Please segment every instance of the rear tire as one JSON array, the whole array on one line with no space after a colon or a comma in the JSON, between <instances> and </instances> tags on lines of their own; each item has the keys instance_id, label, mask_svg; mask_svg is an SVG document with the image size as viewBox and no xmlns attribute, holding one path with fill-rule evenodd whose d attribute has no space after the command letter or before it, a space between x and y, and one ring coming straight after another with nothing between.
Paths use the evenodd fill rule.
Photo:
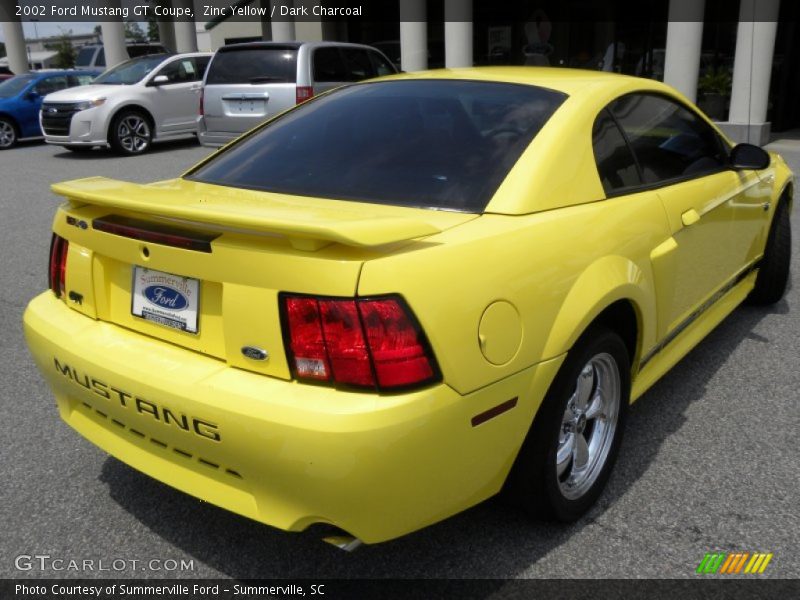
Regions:
<instances>
[{"instance_id":1,"label":"rear tire","mask_svg":"<svg viewBox=\"0 0 800 600\"><path fill-rule=\"evenodd\" d=\"M123 110L113 119L109 133L109 142L111 146L117 153L130 156L142 154L150 149L153 135L150 120L143 112L135 110Z\"/></svg>"},{"instance_id":2,"label":"rear tire","mask_svg":"<svg viewBox=\"0 0 800 600\"><path fill-rule=\"evenodd\" d=\"M0 118L0 150L4 150L12 148L17 144L18 138L18 132L15 123L9 119L5 118Z\"/></svg>"},{"instance_id":3,"label":"rear tire","mask_svg":"<svg viewBox=\"0 0 800 600\"><path fill-rule=\"evenodd\" d=\"M506 483L505 494L516 505L538 518L568 522L576 521L595 503L607 482L619 449L630 397L630 361L625 343L616 333L604 327L596 326L586 332L571 350L546 395Z\"/></svg>"},{"instance_id":4,"label":"rear tire","mask_svg":"<svg viewBox=\"0 0 800 600\"><path fill-rule=\"evenodd\" d=\"M789 206L787 200L781 200L773 217L761 265L756 280L755 285L748 298L749 303L757 305L767 305L777 303L784 295L789 279L791 255L791 228Z\"/></svg>"}]
</instances>

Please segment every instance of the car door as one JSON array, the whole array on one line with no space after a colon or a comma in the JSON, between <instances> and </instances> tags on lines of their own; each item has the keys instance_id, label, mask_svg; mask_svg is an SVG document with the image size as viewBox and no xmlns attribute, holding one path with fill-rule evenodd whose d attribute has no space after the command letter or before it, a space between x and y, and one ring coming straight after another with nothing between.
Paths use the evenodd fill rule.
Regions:
<instances>
[{"instance_id":1,"label":"car door","mask_svg":"<svg viewBox=\"0 0 800 600\"><path fill-rule=\"evenodd\" d=\"M661 297L668 300L659 310L663 327L667 332L672 331L696 317L700 308L733 280L746 265L742 249L752 246L753 239L734 239L734 221L741 206L754 203L749 191L757 181L753 175L734 171L728 167L727 148L713 128L691 109L668 97L648 93L627 95L611 103L609 109L624 133L637 160L643 187L655 188L662 201L676 247L669 281L661 281Z\"/></svg>"},{"instance_id":2,"label":"car door","mask_svg":"<svg viewBox=\"0 0 800 600\"><path fill-rule=\"evenodd\" d=\"M39 123L39 113L44 97L49 94L69 87L68 80L66 75L50 75L38 80L31 89L29 94L25 98L22 104L22 111L20 115L20 123L22 131L22 137L26 137L41 136L42 134Z\"/></svg>"},{"instance_id":3,"label":"car door","mask_svg":"<svg viewBox=\"0 0 800 600\"><path fill-rule=\"evenodd\" d=\"M157 130L162 133L179 133L185 131L194 131L199 102L199 97L201 86L200 81L203 75L194 57L181 57L173 60L164 65L153 74L147 84L148 95L150 95L150 103L154 110ZM166 81L162 81L161 77L166 77Z\"/></svg>"}]
</instances>

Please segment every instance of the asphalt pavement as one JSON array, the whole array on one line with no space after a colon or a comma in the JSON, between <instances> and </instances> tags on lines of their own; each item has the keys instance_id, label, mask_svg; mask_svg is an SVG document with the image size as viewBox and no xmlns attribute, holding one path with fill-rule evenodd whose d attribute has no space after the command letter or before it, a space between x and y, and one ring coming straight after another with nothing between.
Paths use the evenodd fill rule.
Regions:
<instances>
[{"instance_id":1,"label":"asphalt pavement","mask_svg":"<svg viewBox=\"0 0 800 600\"><path fill-rule=\"evenodd\" d=\"M211 506L138 473L85 441L60 420L50 393L33 364L23 339L21 317L27 301L46 287L51 220L59 199L48 190L52 182L95 175L145 182L173 177L209 153L191 140L160 145L147 155L125 159L100 150L81 155L36 142L0 154L0 377L0 577L112 577L365 578L691 578L706 551L772 552L774 557L762 577L800 578L800 514L798 510L800 359L800 286L793 287L782 302L770 308L741 307L632 407L619 461L599 504L580 522L569 526L538 523L494 500L404 538L346 553L320 542L318 528L299 534L284 533ZM800 174L800 140L784 140L774 144ZM69 570L69 561L93 560L93 571ZM792 255L795 278L800 272L797 241ZM797 201L792 219L797 240L800 224ZM51 559L27 560L32 555L49 555Z\"/></svg>"}]
</instances>

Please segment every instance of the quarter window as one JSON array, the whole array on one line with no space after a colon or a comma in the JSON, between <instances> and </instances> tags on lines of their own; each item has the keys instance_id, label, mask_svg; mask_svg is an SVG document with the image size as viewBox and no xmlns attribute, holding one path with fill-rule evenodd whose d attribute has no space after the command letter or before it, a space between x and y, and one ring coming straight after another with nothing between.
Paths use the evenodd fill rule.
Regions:
<instances>
[{"instance_id":1,"label":"quarter window","mask_svg":"<svg viewBox=\"0 0 800 600\"><path fill-rule=\"evenodd\" d=\"M351 77L340 53L338 47L322 47L315 50L313 56L313 70L315 82L341 82L350 81Z\"/></svg>"},{"instance_id":2,"label":"quarter window","mask_svg":"<svg viewBox=\"0 0 800 600\"><path fill-rule=\"evenodd\" d=\"M377 76L382 76L396 73L396 70L393 65L386 60L379 52L369 51L370 60L372 60L373 66Z\"/></svg>"},{"instance_id":3,"label":"quarter window","mask_svg":"<svg viewBox=\"0 0 800 600\"><path fill-rule=\"evenodd\" d=\"M41 81L35 86L35 90L41 97L51 93L61 90L66 89L68 85L66 76L58 76L54 77L49 77Z\"/></svg>"},{"instance_id":4,"label":"quarter window","mask_svg":"<svg viewBox=\"0 0 800 600\"><path fill-rule=\"evenodd\" d=\"M348 69L348 76L347 81L360 81L375 76L373 66L366 51L362 49L352 48L343 48L342 50Z\"/></svg>"},{"instance_id":5,"label":"quarter window","mask_svg":"<svg viewBox=\"0 0 800 600\"><path fill-rule=\"evenodd\" d=\"M638 185L641 181L635 159L618 126L607 110L603 109L595 121L593 131L593 148L599 175L604 189L607 195L623 189Z\"/></svg>"},{"instance_id":6,"label":"quarter window","mask_svg":"<svg viewBox=\"0 0 800 600\"><path fill-rule=\"evenodd\" d=\"M727 160L723 145L715 131L697 115L675 102L659 96L647 94L633 94L617 99L608 107L627 137L640 166L644 184L659 183L699 176L718 171L726 166Z\"/></svg>"}]
</instances>

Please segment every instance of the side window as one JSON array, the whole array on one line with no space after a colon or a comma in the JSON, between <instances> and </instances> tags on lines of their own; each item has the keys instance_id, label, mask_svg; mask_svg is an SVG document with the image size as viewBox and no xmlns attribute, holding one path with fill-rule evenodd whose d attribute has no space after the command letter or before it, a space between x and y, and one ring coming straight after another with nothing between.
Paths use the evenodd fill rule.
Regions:
<instances>
[{"instance_id":1,"label":"side window","mask_svg":"<svg viewBox=\"0 0 800 600\"><path fill-rule=\"evenodd\" d=\"M61 90L66 89L68 85L66 76L55 76L53 77L49 77L37 83L34 89L41 97L51 93Z\"/></svg>"},{"instance_id":2,"label":"side window","mask_svg":"<svg viewBox=\"0 0 800 600\"><path fill-rule=\"evenodd\" d=\"M69 75L68 77L69 87L81 86L90 84L94 77L91 75L75 74L77 75Z\"/></svg>"},{"instance_id":3,"label":"side window","mask_svg":"<svg viewBox=\"0 0 800 600\"><path fill-rule=\"evenodd\" d=\"M688 109L669 99L649 94L632 94L615 100L609 107L627 136L641 168L644 184L657 183L711 173L724 168L726 161L725 153L716 132L709 125Z\"/></svg>"},{"instance_id":4,"label":"side window","mask_svg":"<svg viewBox=\"0 0 800 600\"><path fill-rule=\"evenodd\" d=\"M101 67L105 67L106 65L104 47L101 47L98 52L94 66Z\"/></svg>"},{"instance_id":5,"label":"side window","mask_svg":"<svg viewBox=\"0 0 800 600\"><path fill-rule=\"evenodd\" d=\"M191 59L194 64L195 72L193 80L202 80L203 77L210 61L211 57L196 57Z\"/></svg>"},{"instance_id":6,"label":"side window","mask_svg":"<svg viewBox=\"0 0 800 600\"><path fill-rule=\"evenodd\" d=\"M395 74L396 70L393 65L380 54L378 52L370 51L368 53L373 65L377 77L380 76Z\"/></svg>"},{"instance_id":7,"label":"side window","mask_svg":"<svg viewBox=\"0 0 800 600\"><path fill-rule=\"evenodd\" d=\"M371 61L366 50L355 48L342 48L342 53L346 62L348 73L347 81L359 81L370 78L375 76L375 72Z\"/></svg>"},{"instance_id":8,"label":"side window","mask_svg":"<svg viewBox=\"0 0 800 600\"><path fill-rule=\"evenodd\" d=\"M638 185L641 183L638 169L633 155L618 126L605 108L598 116L595 121L592 134L593 148L598 171L603 187L607 195L623 189Z\"/></svg>"},{"instance_id":9,"label":"side window","mask_svg":"<svg viewBox=\"0 0 800 600\"><path fill-rule=\"evenodd\" d=\"M168 79L170 84L177 83L183 83L197 80L197 70L192 59L186 59L176 60L166 65L155 76L165 75Z\"/></svg>"},{"instance_id":10,"label":"side window","mask_svg":"<svg viewBox=\"0 0 800 600\"><path fill-rule=\"evenodd\" d=\"M313 54L313 73L315 82L340 82L351 81L343 59L337 47L322 47L315 50Z\"/></svg>"}]
</instances>

